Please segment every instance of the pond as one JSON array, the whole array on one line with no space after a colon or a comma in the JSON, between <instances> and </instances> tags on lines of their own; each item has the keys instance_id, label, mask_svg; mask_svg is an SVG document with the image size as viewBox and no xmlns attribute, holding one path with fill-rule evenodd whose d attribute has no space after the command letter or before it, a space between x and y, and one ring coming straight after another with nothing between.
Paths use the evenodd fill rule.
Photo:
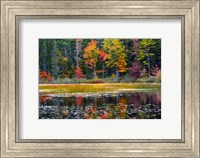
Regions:
<instances>
[{"instance_id":1,"label":"pond","mask_svg":"<svg viewBox=\"0 0 200 158\"><path fill-rule=\"evenodd\" d=\"M39 98L40 105L39 106L39 119L161 119L161 93L159 89L155 91L132 91L112 93L94 94L80 94L72 95L74 94L69 95L63 94L50 94L46 95L42 93Z\"/></svg>"}]
</instances>

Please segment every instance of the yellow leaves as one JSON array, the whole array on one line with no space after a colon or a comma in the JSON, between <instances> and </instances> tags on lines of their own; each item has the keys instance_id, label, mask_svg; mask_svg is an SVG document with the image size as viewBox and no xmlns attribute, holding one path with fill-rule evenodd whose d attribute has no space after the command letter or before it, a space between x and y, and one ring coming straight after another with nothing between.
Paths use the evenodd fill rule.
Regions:
<instances>
[{"instance_id":1,"label":"yellow leaves","mask_svg":"<svg viewBox=\"0 0 200 158\"><path fill-rule=\"evenodd\" d=\"M121 39L104 39L103 44L103 48L110 52L114 51L112 52L117 53L119 52L117 51L124 51L124 47L121 41L119 40Z\"/></svg>"},{"instance_id":2,"label":"yellow leaves","mask_svg":"<svg viewBox=\"0 0 200 158\"><path fill-rule=\"evenodd\" d=\"M127 70L126 65L127 67L127 64L124 56L119 56L118 59L117 65L116 65L118 69L119 72L126 72Z\"/></svg>"},{"instance_id":3,"label":"yellow leaves","mask_svg":"<svg viewBox=\"0 0 200 158\"><path fill-rule=\"evenodd\" d=\"M105 55L103 59L103 61L107 60L110 56L111 55Z\"/></svg>"},{"instance_id":4,"label":"yellow leaves","mask_svg":"<svg viewBox=\"0 0 200 158\"><path fill-rule=\"evenodd\" d=\"M122 43L119 39L104 39L103 44L103 48L106 49L106 52L99 50L98 46L97 48L97 43L95 40L91 40L91 41L84 50L83 58L86 59L86 63L87 67L91 69L95 69L96 67L97 61L104 62L106 63L106 67L113 68L111 67L115 67L117 68L119 72L126 72L127 70L126 66L127 66L126 60L126 56L123 44Z\"/></svg>"},{"instance_id":5,"label":"yellow leaves","mask_svg":"<svg viewBox=\"0 0 200 158\"><path fill-rule=\"evenodd\" d=\"M63 62L67 62L68 60L68 58L66 57L62 57L61 60Z\"/></svg>"},{"instance_id":6,"label":"yellow leaves","mask_svg":"<svg viewBox=\"0 0 200 158\"><path fill-rule=\"evenodd\" d=\"M111 55L109 53L107 56L107 59L110 59L111 57Z\"/></svg>"},{"instance_id":7,"label":"yellow leaves","mask_svg":"<svg viewBox=\"0 0 200 158\"><path fill-rule=\"evenodd\" d=\"M127 67L126 58L126 52L122 42L121 43L120 39L104 39L103 43L103 47L107 53L109 55L107 56L106 57L107 61L106 62L106 67L110 68L115 67L117 68L119 72L123 72L127 71L126 65Z\"/></svg>"},{"instance_id":8,"label":"yellow leaves","mask_svg":"<svg viewBox=\"0 0 200 158\"><path fill-rule=\"evenodd\" d=\"M111 76L111 78L115 78L115 74L113 73Z\"/></svg>"}]
</instances>

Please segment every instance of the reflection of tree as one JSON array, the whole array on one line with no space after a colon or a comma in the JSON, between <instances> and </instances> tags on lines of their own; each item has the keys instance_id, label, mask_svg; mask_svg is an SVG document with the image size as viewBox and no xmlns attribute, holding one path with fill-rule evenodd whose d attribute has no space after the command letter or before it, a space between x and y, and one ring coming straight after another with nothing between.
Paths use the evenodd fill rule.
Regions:
<instances>
[{"instance_id":1,"label":"reflection of tree","mask_svg":"<svg viewBox=\"0 0 200 158\"><path fill-rule=\"evenodd\" d=\"M131 96L131 100L130 98L131 103L137 105L135 106L139 106L139 102L138 95L137 93L133 93Z\"/></svg>"},{"instance_id":2,"label":"reflection of tree","mask_svg":"<svg viewBox=\"0 0 200 158\"><path fill-rule=\"evenodd\" d=\"M140 93L140 104L144 104L143 105L147 103L147 100L148 94L144 94Z\"/></svg>"},{"instance_id":3,"label":"reflection of tree","mask_svg":"<svg viewBox=\"0 0 200 158\"><path fill-rule=\"evenodd\" d=\"M42 105L46 105L48 100L51 100L53 98L49 96L41 96L40 99L40 104Z\"/></svg>"},{"instance_id":4,"label":"reflection of tree","mask_svg":"<svg viewBox=\"0 0 200 158\"><path fill-rule=\"evenodd\" d=\"M40 110L39 116L45 118L56 118L79 119L83 119L81 118L90 119L103 119L114 118L112 119L123 118L129 119L138 118L160 118L161 114L161 99L160 92L136 92L134 93L128 93L130 94L123 93L117 94L114 96L98 96L88 97L80 96L74 97L76 96L68 97L56 97L40 96Z\"/></svg>"},{"instance_id":5,"label":"reflection of tree","mask_svg":"<svg viewBox=\"0 0 200 158\"><path fill-rule=\"evenodd\" d=\"M120 97L119 99L119 103L127 104L127 99L123 97Z\"/></svg>"},{"instance_id":6,"label":"reflection of tree","mask_svg":"<svg viewBox=\"0 0 200 158\"><path fill-rule=\"evenodd\" d=\"M82 96L78 96L76 99L76 102L79 107L81 105L83 101L83 97Z\"/></svg>"},{"instance_id":7,"label":"reflection of tree","mask_svg":"<svg viewBox=\"0 0 200 158\"><path fill-rule=\"evenodd\" d=\"M152 102L157 105L160 105L161 103L161 95L159 93L155 93L152 97Z\"/></svg>"}]
</instances>

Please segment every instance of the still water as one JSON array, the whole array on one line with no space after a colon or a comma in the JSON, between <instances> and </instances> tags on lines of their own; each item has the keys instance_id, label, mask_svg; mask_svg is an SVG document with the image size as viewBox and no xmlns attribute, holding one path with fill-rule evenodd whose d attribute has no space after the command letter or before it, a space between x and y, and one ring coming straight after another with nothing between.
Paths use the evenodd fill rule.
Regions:
<instances>
[{"instance_id":1,"label":"still water","mask_svg":"<svg viewBox=\"0 0 200 158\"><path fill-rule=\"evenodd\" d=\"M68 96L63 94L55 95L41 95L39 99L40 99L39 113L39 119L161 119L161 94L159 90L158 91L136 92L123 92L112 94L107 93L95 95L89 94L84 94L73 96Z\"/></svg>"}]
</instances>

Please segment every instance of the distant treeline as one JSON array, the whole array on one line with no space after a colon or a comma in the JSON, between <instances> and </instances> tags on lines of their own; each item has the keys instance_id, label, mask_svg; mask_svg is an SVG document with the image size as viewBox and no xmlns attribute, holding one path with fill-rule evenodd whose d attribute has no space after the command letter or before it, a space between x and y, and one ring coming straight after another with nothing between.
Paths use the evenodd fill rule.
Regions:
<instances>
[{"instance_id":1,"label":"distant treeline","mask_svg":"<svg viewBox=\"0 0 200 158\"><path fill-rule=\"evenodd\" d=\"M100 79L112 77L117 77L122 78L125 76L129 76L134 80L140 78L160 75L161 63L161 39L39 39L39 61L40 79L55 80L59 78L74 78L78 79L82 78L89 79Z\"/></svg>"}]
</instances>

